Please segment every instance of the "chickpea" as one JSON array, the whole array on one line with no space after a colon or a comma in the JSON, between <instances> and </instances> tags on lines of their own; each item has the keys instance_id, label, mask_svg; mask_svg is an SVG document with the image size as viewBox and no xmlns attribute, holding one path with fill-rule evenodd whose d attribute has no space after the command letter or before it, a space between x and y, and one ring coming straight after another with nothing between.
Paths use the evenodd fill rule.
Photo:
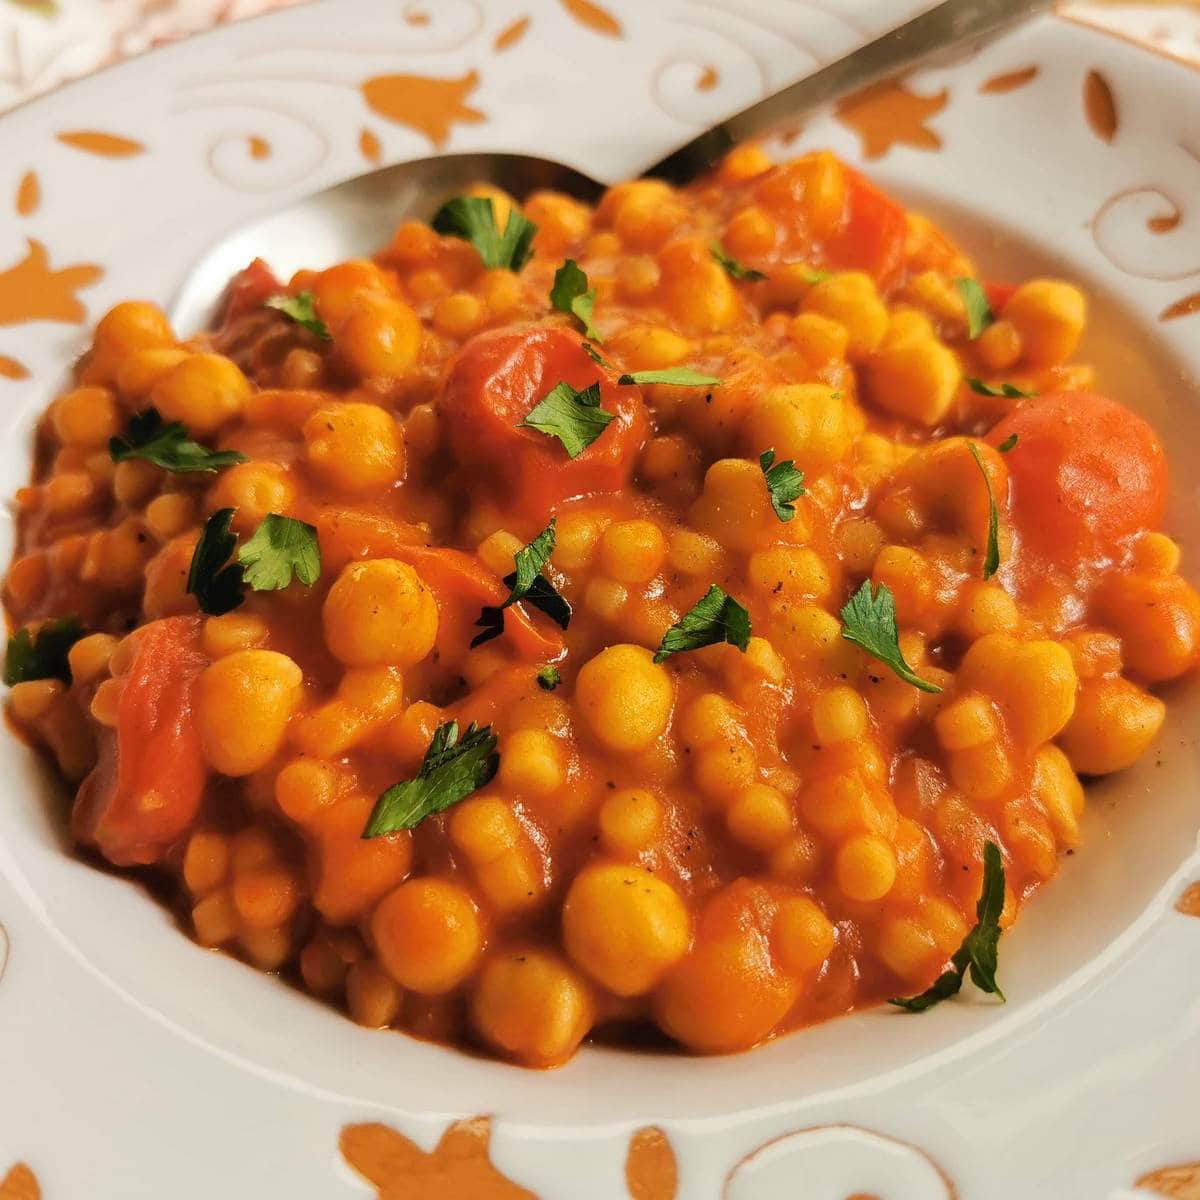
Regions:
<instances>
[{"instance_id":1,"label":"chickpea","mask_svg":"<svg viewBox=\"0 0 1200 1200\"><path fill-rule=\"evenodd\" d=\"M377 405L353 402L329 405L318 409L304 423L305 459L324 481L340 491L351 493L375 492L403 478L406 465L405 446L402 431L390 414Z\"/></svg>"},{"instance_id":2,"label":"chickpea","mask_svg":"<svg viewBox=\"0 0 1200 1200\"><path fill-rule=\"evenodd\" d=\"M424 334L418 317L409 305L385 295L363 295L335 332L335 344L353 371L361 378L400 378L415 364Z\"/></svg>"},{"instance_id":3,"label":"chickpea","mask_svg":"<svg viewBox=\"0 0 1200 1200\"><path fill-rule=\"evenodd\" d=\"M773 937L777 953L785 969L798 976L810 975L821 967L828 958L834 947L836 936L834 927L819 906L807 897L799 896L781 902L774 924Z\"/></svg>"},{"instance_id":4,"label":"chickpea","mask_svg":"<svg viewBox=\"0 0 1200 1200\"><path fill-rule=\"evenodd\" d=\"M669 243L657 256L662 277L661 292L663 305L687 328L699 333L718 332L729 328L736 321L740 308L738 296L727 273L711 256L707 243L700 238Z\"/></svg>"},{"instance_id":5,"label":"chickpea","mask_svg":"<svg viewBox=\"0 0 1200 1200\"><path fill-rule=\"evenodd\" d=\"M1016 328L1025 361L1036 366L1049 366L1064 362L1075 352L1086 322L1086 300L1082 292L1074 286L1057 280L1035 279L1020 285L1006 305L1002 316Z\"/></svg>"},{"instance_id":6,"label":"chickpea","mask_svg":"<svg viewBox=\"0 0 1200 1200\"><path fill-rule=\"evenodd\" d=\"M674 697L670 674L660 665L654 664L649 649L627 644L607 647L582 667L576 680L575 702L592 733L607 748L621 752L642 750L653 744L664 732L669 721Z\"/></svg>"},{"instance_id":7,"label":"chickpea","mask_svg":"<svg viewBox=\"0 0 1200 1200\"><path fill-rule=\"evenodd\" d=\"M1114 573L1101 582L1097 597L1101 617L1122 635L1125 659L1130 670L1147 682L1155 683L1175 678L1189 670L1200 656L1200 595L1180 576L1173 574Z\"/></svg>"},{"instance_id":8,"label":"chickpea","mask_svg":"<svg viewBox=\"0 0 1200 1200\"><path fill-rule=\"evenodd\" d=\"M610 524L600 538L600 565L607 575L623 583L634 584L647 582L657 574L667 554L667 541L661 529L651 521L639 519Z\"/></svg>"},{"instance_id":9,"label":"chickpea","mask_svg":"<svg viewBox=\"0 0 1200 1200\"><path fill-rule=\"evenodd\" d=\"M372 936L382 965L401 986L424 995L441 995L458 987L475 969L484 945L484 933L475 904L465 890L451 882L429 877L404 882L380 902L371 919Z\"/></svg>"},{"instance_id":10,"label":"chickpea","mask_svg":"<svg viewBox=\"0 0 1200 1200\"><path fill-rule=\"evenodd\" d=\"M821 280L810 288L803 302L803 312L821 315L839 323L847 330L846 356L852 360L864 358L876 350L888 327L888 310L879 297L872 277L860 272L842 272Z\"/></svg>"},{"instance_id":11,"label":"chickpea","mask_svg":"<svg viewBox=\"0 0 1200 1200\"><path fill-rule=\"evenodd\" d=\"M822 473L844 458L850 450L852 435L844 401L833 389L821 384L807 383L783 385L769 389L749 414L745 425L743 444L755 457L765 449L774 449L778 460L793 459L799 469L812 476Z\"/></svg>"},{"instance_id":12,"label":"chickpea","mask_svg":"<svg viewBox=\"0 0 1200 1200\"><path fill-rule=\"evenodd\" d=\"M1157 735L1165 718L1166 707L1160 699L1150 695L1125 679L1114 677L1090 681L1082 688L1072 718L1059 737L1061 745L1076 772L1088 775L1101 775L1124 769L1141 757Z\"/></svg>"},{"instance_id":13,"label":"chickpea","mask_svg":"<svg viewBox=\"0 0 1200 1200\"><path fill-rule=\"evenodd\" d=\"M614 994L626 996L642 995L652 990L663 974L687 952L691 937L691 919L681 899L669 885L637 866L601 864L585 868L575 877L563 905L563 941L568 954L586 972Z\"/></svg>"},{"instance_id":14,"label":"chickpea","mask_svg":"<svg viewBox=\"0 0 1200 1200\"><path fill-rule=\"evenodd\" d=\"M115 306L96 324L95 339L96 348L113 352L121 359L141 349L169 346L174 343L174 336L165 314L156 306L148 302L126 301Z\"/></svg>"},{"instance_id":15,"label":"chickpea","mask_svg":"<svg viewBox=\"0 0 1200 1200\"><path fill-rule=\"evenodd\" d=\"M213 769L232 776L248 775L266 766L280 749L287 725L300 700L302 671L289 657L270 650L237 651L211 664L201 674L198 687L198 715L205 756Z\"/></svg>"},{"instance_id":16,"label":"chickpea","mask_svg":"<svg viewBox=\"0 0 1200 1200\"><path fill-rule=\"evenodd\" d=\"M166 421L181 421L194 437L211 436L224 424L239 414L251 393L251 384L236 364L222 355L203 353L190 355L173 368L155 384L150 393L151 403Z\"/></svg>"},{"instance_id":17,"label":"chickpea","mask_svg":"<svg viewBox=\"0 0 1200 1200\"><path fill-rule=\"evenodd\" d=\"M236 465L223 471L211 490L209 501L213 508L235 508L231 527L242 536L250 536L268 514L275 513L285 516L295 501L295 487L286 469L278 464L267 462L251 462Z\"/></svg>"},{"instance_id":18,"label":"chickpea","mask_svg":"<svg viewBox=\"0 0 1200 1200\"><path fill-rule=\"evenodd\" d=\"M348 666L393 665L406 668L422 661L434 646L438 625L438 607L432 593L412 566L396 559L381 558L348 564L337 578L325 600L322 613L326 643L333 655Z\"/></svg>"},{"instance_id":19,"label":"chickpea","mask_svg":"<svg viewBox=\"0 0 1200 1200\"><path fill-rule=\"evenodd\" d=\"M895 881L897 865L894 850L884 839L874 834L863 834L850 839L841 846L835 859L835 871L839 888L850 899L861 902L879 901L890 891Z\"/></svg>"},{"instance_id":20,"label":"chickpea","mask_svg":"<svg viewBox=\"0 0 1200 1200\"><path fill-rule=\"evenodd\" d=\"M55 401L50 410L51 420L56 435L64 445L93 447L106 445L110 437L117 433L121 423L120 415L112 392L103 387L82 387L66 393Z\"/></svg>"},{"instance_id":21,"label":"chickpea","mask_svg":"<svg viewBox=\"0 0 1200 1200\"><path fill-rule=\"evenodd\" d=\"M664 817L662 804L653 793L639 789L624 789L611 794L602 805L598 817L601 840L608 851L617 858L634 858L652 847L660 831Z\"/></svg>"},{"instance_id":22,"label":"chickpea","mask_svg":"<svg viewBox=\"0 0 1200 1200\"><path fill-rule=\"evenodd\" d=\"M888 412L929 427L939 424L947 415L957 395L963 372L953 351L931 337L885 347L872 354L865 364L865 388L870 399Z\"/></svg>"}]
</instances>

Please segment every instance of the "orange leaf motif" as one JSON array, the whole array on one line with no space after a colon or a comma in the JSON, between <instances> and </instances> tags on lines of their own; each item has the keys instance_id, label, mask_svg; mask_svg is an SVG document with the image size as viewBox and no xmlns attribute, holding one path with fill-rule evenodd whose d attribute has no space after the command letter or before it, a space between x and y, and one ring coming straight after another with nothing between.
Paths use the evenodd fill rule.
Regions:
<instances>
[{"instance_id":1,"label":"orange leaf motif","mask_svg":"<svg viewBox=\"0 0 1200 1200\"><path fill-rule=\"evenodd\" d=\"M272 150L270 142L258 135L252 135L247 138L248 146L251 157L257 160L267 159L271 154Z\"/></svg>"},{"instance_id":2,"label":"orange leaf motif","mask_svg":"<svg viewBox=\"0 0 1200 1200\"><path fill-rule=\"evenodd\" d=\"M15 381L19 381L28 378L30 373L26 366L14 358L4 355L0 355L0 377ZM4 934L0 927L0 975L3 975L4 959Z\"/></svg>"},{"instance_id":3,"label":"orange leaf motif","mask_svg":"<svg viewBox=\"0 0 1200 1200\"><path fill-rule=\"evenodd\" d=\"M902 144L918 149L936 151L942 147L941 137L934 131L926 127L925 122L945 108L948 98L947 88L933 96L923 96L909 90L901 79L890 79L874 84L842 100L835 110L835 117L857 133L861 139L865 158L878 159L895 145Z\"/></svg>"},{"instance_id":4,"label":"orange leaf motif","mask_svg":"<svg viewBox=\"0 0 1200 1200\"><path fill-rule=\"evenodd\" d=\"M93 264L76 264L56 271L50 268L45 245L29 238L27 256L15 265L0 272L0 326L40 320L80 323L86 314L86 309L76 296L76 291L97 281L103 273L102 268Z\"/></svg>"},{"instance_id":5,"label":"orange leaf motif","mask_svg":"<svg viewBox=\"0 0 1200 1200\"><path fill-rule=\"evenodd\" d=\"M1168 321L1192 314L1200 310L1200 292L1194 292L1171 304L1159 314L1159 321Z\"/></svg>"},{"instance_id":6,"label":"orange leaf motif","mask_svg":"<svg viewBox=\"0 0 1200 1200\"><path fill-rule=\"evenodd\" d=\"M1000 94L1010 92L1026 85L1034 79L1040 71L1037 65L993 76L980 85L979 91L984 94Z\"/></svg>"},{"instance_id":7,"label":"orange leaf motif","mask_svg":"<svg viewBox=\"0 0 1200 1200\"><path fill-rule=\"evenodd\" d=\"M531 17L525 16L513 22L498 34L493 43L493 47L497 52L505 50L516 44L526 34L531 22Z\"/></svg>"},{"instance_id":8,"label":"orange leaf motif","mask_svg":"<svg viewBox=\"0 0 1200 1200\"><path fill-rule=\"evenodd\" d=\"M709 91L716 87L719 81L719 74L716 68L710 65L704 69L696 84L697 91Z\"/></svg>"},{"instance_id":9,"label":"orange leaf motif","mask_svg":"<svg viewBox=\"0 0 1200 1200\"><path fill-rule=\"evenodd\" d=\"M1176 903L1176 910L1183 914L1194 917L1200 917L1200 881L1189 886L1182 894ZM1200 306L1200 296L1197 296L1198 306Z\"/></svg>"},{"instance_id":10,"label":"orange leaf motif","mask_svg":"<svg viewBox=\"0 0 1200 1200\"><path fill-rule=\"evenodd\" d=\"M1136 1187L1173 1200L1200 1200L1200 1163L1192 1163L1162 1169L1148 1173L1137 1180Z\"/></svg>"},{"instance_id":11,"label":"orange leaf motif","mask_svg":"<svg viewBox=\"0 0 1200 1200\"><path fill-rule=\"evenodd\" d=\"M1097 70L1090 70L1085 80L1083 95L1084 111L1089 125L1095 135L1103 141L1112 142L1118 129L1119 121L1116 103L1111 87L1105 78Z\"/></svg>"},{"instance_id":12,"label":"orange leaf motif","mask_svg":"<svg viewBox=\"0 0 1200 1200\"><path fill-rule=\"evenodd\" d=\"M380 140L371 130L363 128L359 137L359 148L362 155L366 160L372 163L379 163L382 152Z\"/></svg>"},{"instance_id":13,"label":"orange leaf motif","mask_svg":"<svg viewBox=\"0 0 1200 1200\"><path fill-rule=\"evenodd\" d=\"M340 1140L340 1149L347 1162L378 1190L378 1200L537 1200L534 1194L510 1181L496 1170L489 1159L490 1121L485 1116L453 1123L444 1133L435 1149L428 1154L395 1130L375 1122L344 1127Z\"/></svg>"},{"instance_id":14,"label":"orange leaf motif","mask_svg":"<svg viewBox=\"0 0 1200 1200\"><path fill-rule=\"evenodd\" d=\"M29 216L37 210L41 200L40 186L37 174L32 170L25 173L19 184L16 195L16 210L19 216Z\"/></svg>"},{"instance_id":15,"label":"orange leaf motif","mask_svg":"<svg viewBox=\"0 0 1200 1200\"><path fill-rule=\"evenodd\" d=\"M600 34L619 38L624 36L620 22L606 10L592 0L560 0L563 7L571 17L584 26Z\"/></svg>"},{"instance_id":16,"label":"orange leaf motif","mask_svg":"<svg viewBox=\"0 0 1200 1200\"><path fill-rule=\"evenodd\" d=\"M82 130L61 133L57 135L57 140L66 145L85 152L105 157L127 157L143 153L145 149L144 144L131 139L99 131Z\"/></svg>"},{"instance_id":17,"label":"orange leaf motif","mask_svg":"<svg viewBox=\"0 0 1200 1200\"><path fill-rule=\"evenodd\" d=\"M486 120L484 114L464 103L464 99L479 83L478 73L473 70L459 79L443 79L398 74L374 77L362 83L362 92L368 106L376 113L394 122L411 127L426 135L436 148L445 145L453 122L476 123Z\"/></svg>"},{"instance_id":18,"label":"orange leaf motif","mask_svg":"<svg viewBox=\"0 0 1200 1200\"><path fill-rule=\"evenodd\" d=\"M647 1126L635 1131L631 1139L625 1166L626 1183L632 1200L675 1200L678 1189L678 1173L676 1159L668 1138L661 1129Z\"/></svg>"},{"instance_id":19,"label":"orange leaf motif","mask_svg":"<svg viewBox=\"0 0 1200 1200\"><path fill-rule=\"evenodd\" d=\"M0 1200L41 1200L41 1191L36 1178L31 1170L24 1163L17 1163L0 1182Z\"/></svg>"}]
</instances>

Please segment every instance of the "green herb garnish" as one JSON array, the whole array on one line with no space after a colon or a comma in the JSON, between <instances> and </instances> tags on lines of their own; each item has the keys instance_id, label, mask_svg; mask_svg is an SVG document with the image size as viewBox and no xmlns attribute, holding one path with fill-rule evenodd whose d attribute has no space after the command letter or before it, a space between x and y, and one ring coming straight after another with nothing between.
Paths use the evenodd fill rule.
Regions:
<instances>
[{"instance_id":1,"label":"green herb garnish","mask_svg":"<svg viewBox=\"0 0 1200 1200\"><path fill-rule=\"evenodd\" d=\"M614 418L614 414L600 408L600 385L598 381L579 392L564 381L559 383L531 411L518 427L529 427L559 439L571 460L577 457L599 437Z\"/></svg>"},{"instance_id":2,"label":"green herb garnish","mask_svg":"<svg viewBox=\"0 0 1200 1200\"><path fill-rule=\"evenodd\" d=\"M724 252L720 244L714 241L710 247L710 254L734 280L761 281L767 277L765 273L756 269L746 268Z\"/></svg>"},{"instance_id":3,"label":"green herb garnish","mask_svg":"<svg viewBox=\"0 0 1200 1200\"><path fill-rule=\"evenodd\" d=\"M148 408L131 417L123 434L109 440L110 457L113 462L142 459L169 471L178 473L211 472L247 461L246 456L236 451L213 451L189 439L186 427L180 422L165 423L156 408Z\"/></svg>"},{"instance_id":4,"label":"green herb garnish","mask_svg":"<svg viewBox=\"0 0 1200 1200\"><path fill-rule=\"evenodd\" d=\"M458 196L444 203L435 214L431 222L432 228L438 233L466 240L476 248L485 266L491 269L506 268L518 273L532 255L532 242L538 226L525 217L515 206L511 208L503 234L498 230L492 200L486 197Z\"/></svg>"},{"instance_id":5,"label":"green herb garnish","mask_svg":"<svg viewBox=\"0 0 1200 1200\"><path fill-rule=\"evenodd\" d=\"M971 278L956 278L954 283L964 303L967 317L969 340L975 340L996 319L990 307L985 290L978 280Z\"/></svg>"},{"instance_id":6,"label":"green herb garnish","mask_svg":"<svg viewBox=\"0 0 1200 1200\"><path fill-rule=\"evenodd\" d=\"M231 531L231 523L235 508L224 508L216 511L207 519L193 553L186 585L187 592L195 596L202 612L212 615L222 615L238 607L243 601L241 565L230 561L238 539Z\"/></svg>"},{"instance_id":7,"label":"green herb garnish","mask_svg":"<svg viewBox=\"0 0 1200 1200\"><path fill-rule=\"evenodd\" d=\"M693 650L719 643L730 643L745 653L751 634L751 623L748 611L736 600L716 585L712 585L706 594L665 633L653 661L659 663L676 653Z\"/></svg>"},{"instance_id":8,"label":"green herb garnish","mask_svg":"<svg viewBox=\"0 0 1200 1200\"><path fill-rule=\"evenodd\" d=\"M573 259L567 259L556 272L549 299L555 308L574 316L582 326L586 337L596 342L603 340L592 324L593 311L596 289L588 287L588 277Z\"/></svg>"},{"instance_id":9,"label":"green herb garnish","mask_svg":"<svg viewBox=\"0 0 1200 1200\"><path fill-rule=\"evenodd\" d=\"M500 758L495 752L498 740L490 725L481 728L471 722L460 741L457 721L451 721L439 726L435 732L416 776L393 785L379 796L361 837L368 839L396 831L414 828L429 816L446 810L489 782L496 773Z\"/></svg>"},{"instance_id":10,"label":"green herb garnish","mask_svg":"<svg viewBox=\"0 0 1200 1200\"><path fill-rule=\"evenodd\" d=\"M795 517L794 501L804 494L804 473L796 468L793 460L784 460L775 464L775 450L769 449L759 456L760 467L764 475L772 508L780 521L787 523Z\"/></svg>"},{"instance_id":11,"label":"green herb garnish","mask_svg":"<svg viewBox=\"0 0 1200 1200\"><path fill-rule=\"evenodd\" d=\"M720 385L721 379L700 373L689 367L641 371L622 374L618 380L619 385L640 384L638 385L665 384L679 386L699 387Z\"/></svg>"},{"instance_id":12,"label":"green herb garnish","mask_svg":"<svg viewBox=\"0 0 1200 1200\"><path fill-rule=\"evenodd\" d=\"M321 574L321 555L315 527L302 521L276 514L268 514L250 539L242 545L237 554L238 561L243 567L243 581L255 591L279 590L288 587L294 575L304 586L311 586Z\"/></svg>"},{"instance_id":13,"label":"green herb garnish","mask_svg":"<svg viewBox=\"0 0 1200 1200\"><path fill-rule=\"evenodd\" d=\"M969 377L965 380L973 392L978 394L991 397L1020 398L1034 398L1037 393L1023 390L1009 383L1005 382L997 386L989 384L979 378Z\"/></svg>"},{"instance_id":14,"label":"green herb garnish","mask_svg":"<svg viewBox=\"0 0 1200 1200\"><path fill-rule=\"evenodd\" d=\"M282 313L292 321L324 341L331 341L331 335L326 324L317 315L315 298L311 292L303 291L294 296L286 294L277 295L266 300L264 306Z\"/></svg>"},{"instance_id":15,"label":"green herb garnish","mask_svg":"<svg viewBox=\"0 0 1200 1200\"><path fill-rule=\"evenodd\" d=\"M525 601L542 611L564 629L568 627L572 611L569 604L542 574L555 547L555 518L551 518L547 527L531 542L514 555L516 570L504 577L504 584L510 588L510 594L500 606L484 606L476 625L483 630L469 644L473 648L500 635L504 627L504 610L517 602Z\"/></svg>"},{"instance_id":16,"label":"green herb garnish","mask_svg":"<svg viewBox=\"0 0 1200 1200\"><path fill-rule=\"evenodd\" d=\"M1001 453L1007 453L1013 449L1018 443L1018 434L1012 433L998 445L997 449Z\"/></svg>"},{"instance_id":17,"label":"green herb garnish","mask_svg":"<svg viewBox=\"0 0 1200 1200\"><path fill-rule=\"evenodd\" d=\"M4 683L9 686L38 679L58 679L69 685L72 679L68 658L70 648L86 634L78 616L70 615L45 621L32 634L29 627L22 627L9 637L4 667Z\"/></svg>"},{"instance_id":18,"label":"green herb garnish","mask_svg":"<svg viewBox=\"0 0 1200 1200\"><path fill-rule=\"evenodd\" d=\"M558 668L551 663L539 669L536 675L537 684L543 691L552 691L561 684L561 674Z\"/></svg>"},{"instance_id":19,"label":"green herb garnish","mask_svg":"<svg viewBox=\"0 0 1200 1200\"><path fill-rule=\"evenodd\" d=\"M1000 556L998 540L998 511L993 492L991 481L975 442L969 442L969 449L983 477L989 501L989 523L983 570L983 579L988 580L996 573L1000 564Z\"/></svg>"},{"instance_id":20,"label":"green herb garnish","mask_svg":"<svg viewBox=\"0 0 1200 1200\"><path fill-rule=\"evenodd\" d=\"M992 842L987 840L984 849L984 875L981 893L976 909L977 921L951 959L952 967L943 973L930 988L916 997L890 1000L890 1004L914 1012L921 1012L960 992L968 967L972 981L983 992L996 995L1004 1003L1006 999L996 980L998 964L998 943L1002 932L999 922L1004 905L1005 875L1000 849Z\"/></svg>"},{"instance_id":21,"label":"green herb garnish","mask_svg":"<svg viewBox=\"0 0 1200 1200\"><path fill-rule=\"evenodd\" d=\"M894 596L886 584L881 582L873 595L871 581L867 579L841 610L842 636L888 666L899 678L925 692L940 693L942 688L917 676L905 661L899 645Z\"/></svg>"}]
</instances>

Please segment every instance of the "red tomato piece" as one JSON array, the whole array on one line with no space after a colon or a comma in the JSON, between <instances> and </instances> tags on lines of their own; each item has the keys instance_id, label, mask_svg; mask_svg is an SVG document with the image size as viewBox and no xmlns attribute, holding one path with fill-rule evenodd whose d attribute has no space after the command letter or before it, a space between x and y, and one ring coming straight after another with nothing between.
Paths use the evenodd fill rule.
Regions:
<instances>
[{"instance_id":1,"label":"red tomato piece","mask_svg":"<svg viewBox=\"0 0 1200 1200\"><path fill-rule=\"evenodd\" d=\"M219 325L227 325L243 315L261 308L267 299L284 291L283 286L266 262L260 258L256 258L246 267L231 279L224 294Z\"/></svg>"},{"instance_id":2,"label":"red tomato piece","mask_svg":"<svg viewBox=\"0 0 1200 1200\"><path fill-rule=\"evenodd\" d=\"M1011 516L1020 539L1020 553L1046 565L1073 571L1077 565L1110 557L1120 539L1160 524L1166 500L1168 475L1163 447L1149 424L1121 404L1095 393L1077 390L1027 402L995 426L986 438L995 447L1015 433L1019 441L1004 457L1010 476Z\"/></svg>"},{"instance_id":3,"label":"red tomato piece","mask_svg":"<svg viewBox=\"0 0 1200 1200\"><path fill-rule=\"evenodd\" d=\"M1017 289L1018 285L1000 282L988 281L983 284L989 307L994 315L999 317Z\"/></svg>"},{"instance_id":4,"label":"red tomato piece","mask_svg":"<svg viewBox=\"0 0 1200 1200\"><path fill-rule=\"evenodd\" d=\"M79 842L95 845L108 860L119 866L156 863L188 828L197 813L208 774L194 712L194 689L199 675L209 661L200 646L202 617L179 616L153 621L138 632L136 652L119 699L117 729L102 736L99 763L80 787L72 817L72 832Z\"/></svg>"},{"instance_id":5,"label":"red tomato piece","mask_svg":"<svg viewBox=\"0 0 1200 1200\"><path fill-rule=\"evenodd\" d=\"M856 171L846 168L846 193L845 221L839 232L824 243L824 256L829 265L839 269L864 271L872 276L881 290L886 290L895 283L903 266L907 225L904 210Z\"/></svg>"},{"instance_id":6,"label":"red tomato piece","mask_svg":"<svg viewBox=\"0 0 1200 1200\"><path fill-rule=\"evenodd\" d=\"M558 325L519 330L496 330L471 339L452 363L439 407L457 462L467 472L480 472L483 478L498 476L499 500L530 526L542 527L555 508L566 500L591 493L619 491L628 484L639 451L650 429L639 388L617 385L613 376L583 352L581 335ZM572 461L557 438L519 425L560 381L580 390L600 381L602 408L616 418Z\"/></svg>"}]
</instances>

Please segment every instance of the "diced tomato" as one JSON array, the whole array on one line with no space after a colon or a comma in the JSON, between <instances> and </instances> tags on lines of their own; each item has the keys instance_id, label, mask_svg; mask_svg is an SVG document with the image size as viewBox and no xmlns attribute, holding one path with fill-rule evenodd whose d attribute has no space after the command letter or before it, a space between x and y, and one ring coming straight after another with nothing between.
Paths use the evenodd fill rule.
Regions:
<instances>
[{"instance_id":1,"label":"diced tomato","mask_svg":"<svg viewBox=\"0 0 1200 1200\"><path fill-rule=\"evenodd\" d=\"M259 309L267 299L283 291L283 286L263 259L257 258L231 279L224 294L218 325L226 325L249 312Z\"/></svg>"},{"instance_id":2,"label":"diced tomato","mask_svg":"<svg viewBox=\"0 0 1200 1200\"><path fill-rule=\"evenodd\" d=\"M102 737L99 763L80 787L72 817L73 834L79 842L95 845L108 860L119 866L159 862L174 842L187 830L198 811L208 773L194 711L194 692L197 678L208 662L200 644L201 617L177 616L150 622L137 633L137 648L119 699L117 728Z\"/></svg>"},{"instance_id":3,"label":"diced tomato","mask_svg":"<svg viewBox=\"0 0 1200 1200\"><path fill-rule=\"evenodd\" d=\"M864 271L872 276L881 290L886 290L895 283L903 265L907 225L903 209L856 171L846 168L846 197L845 220L839 232L824 242L824 258L829 265L839 269Z\"/></svg>"},{"instance_id":4,"label":"diced tomato","mask_svg":"<svg viewBox=\"0 0 1200 1200\"><path fill-rule=\"evenodd\" d=\"M452 548L398 545L390 552L397 558L410 564L434 593L439 609L437 644L440 659L443 663L460 659L480 630L475 624L483 607L500 605L508 597L509 589L473 556ZM556 630L539 628L520 606L505 609L503 636L509 640L520 656L530 661L551 661L562 655L563 643Z\"/></svg>"},{"instance_id":5,"label":"diced tomato","mask_svg":"<svg viewBox=\"0 0 1200 1200\"><path fill-rule=\"evenodd\" d=\"M995 316L1000 316L1011 298L1016 291L1018 285L1000 282L988 281L983 285L990 309Z\"/></svg>"},{"instance_id":6,"label":"diced tomato","mask_svg":"<svg viewBox=\"0 0 1200 1200\"><path fill-rule=\"evenodd\" d=\"M992 428L986 440L995 447L1015 433L1018 442L1004 457L1010 476L1011 516L1020 539L1020 553L1028 571L1042 565L1068 570L1109 557L1120 539L1160 524L1166 500L1168 477L1164 449L1149 424L1121 404L1093 392L1074 391L1027 402Z\"/></svg>"},{"instance_id":7,"label":"diced tomato","mask_svg":"<svg viewBox=\"0 0 1200 1200\"><path fill-rule=\"evenodd\" d=\"M581 335L560 326L542 326L518 331L500 330L480 335L466 345L451 366L438 408L460 467L482 480L496 478L499 494L494 498L526 525L541 527L558 504L580 495L622 490L629 482L638 451L648 435L648 421L638 387L617 385L612 375L583 352ZM600 381L602 408L616 417L573 461L557 438L519 425L560 381L580 390Z\"/></svg>"}]
</instances>

